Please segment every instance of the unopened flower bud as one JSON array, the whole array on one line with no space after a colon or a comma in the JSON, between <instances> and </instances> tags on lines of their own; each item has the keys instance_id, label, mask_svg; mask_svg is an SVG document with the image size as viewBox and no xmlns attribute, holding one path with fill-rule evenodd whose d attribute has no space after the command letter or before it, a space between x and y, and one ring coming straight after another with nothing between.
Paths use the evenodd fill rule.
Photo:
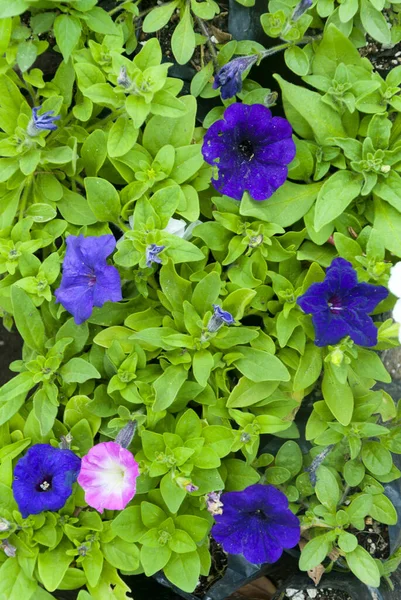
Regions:
<instances>
[{"instance_id":1,"label":"unopened flower bud","mask_svg":"<svg viewBox=\"0 0 401 600\"><path fill-rule=\"evenodd\" d=\"M115 440L119 444L124 448L128 448L130 445L135 434L136 428L136 421L134 420L128 423L124 428L120 430Z\"/></svg>"},{"instance_id":2,"label":"unopened flower bud","mask_svg":"<svg viewBox=\"0 0 401 600\"><path fill-rule=\"evenodd\" d=\"M391 166L389 165L382 165L380 170L381 170L382 173L386 174L390 172L391 168Z\"/></svg>"},{"instance_id":3,"label":"unopened flower bud","mask_svg":"<svg viewBox=\"0 0 401 600\"><path fill-rule=\"evenodd\" d=\"M330 361L333 365L337 366L341 366L343 362L344 358L344 353L340 348L336 348L335 350L330 353Z\"/></svg>"},{"instance_id":4,"label":"unopened flower bud","mask_svg":"<svg viewBox=\"0 0 401 600\"><path fill-rule=\"evenodd\" d=\"M191 482L185 486L186 491L190 493L197 491L199 488L199 487L195 485Z\"/></svg>"},{"instance_id":5,"label":"unopened flower bud","mask_svg":"<svg viewBox=\"0 0 401 600\"><path fill-rule=\"evenodd\" d=\"M65 436L61 436L61 441L59 445L60 448L63 449L70 449L71 447L71 443L73 439L73 437L70 432Z\"/></svg>"},{"instance_id":6,"label":"unopened flower bud","mask_svg":"<svg viewBox=\"0 0 401 600\"><path fill-rule=\"evenodd\" d=\"M0 518L0 532L2 532L9 531L11 528L11 523L7 520L3 518Z\"/></svg>"},{"instance_id":7,"label":"unopened flower bud","mask_svg":"<svg viewBox=\"0 0 401 600\"><path fill-rule=\"evenodd\" d=\"M312 6L312 0L301 0L297 5L294 10L291 19L294 22L298 21L303 14Z\"/></svg>"},{"instance_id":8,"label":"unopened flower bud","mask_svg":"<svg viewBox=\"0 0 401 600\"><path fill-rule=\"evenodd\" d=\"M127 70L125 66L122 66L119 73L117 80L117 84L123 88L126 89L130 87L132 83L130 79L127 74Z\"/></svg>"},{"instance_id":9,"label":"unopened flower bud","mask_svg":"<svg viewBox=\"0 0 401 600\"><path fill-rule=\"evenodd\" d=\"M4 539L1 544L1 547L4 551L7 557L12 557L12 558L16 556L16 551L17 551L16 547L9 543L8 539Z\"/></svg>"}]
</instances>

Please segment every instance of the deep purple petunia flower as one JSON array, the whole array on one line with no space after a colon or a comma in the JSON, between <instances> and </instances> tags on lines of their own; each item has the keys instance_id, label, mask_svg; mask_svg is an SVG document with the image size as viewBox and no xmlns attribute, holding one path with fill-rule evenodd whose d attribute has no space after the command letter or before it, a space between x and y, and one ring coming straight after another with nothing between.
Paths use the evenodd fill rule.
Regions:
<instances>
[{"instance_id":1,"label":"deep purple petunia flower","mask_svg":"<svg viewBox=\"0 0 401 600\"><path fill-rule=\"evenodd\" d=\"M235 320L231 313L222 309L219 305L213 304L213 308L214 312L209 321L207 326L207 330L211 333L218 331L223 325L233 325L235 322Z\"/></svg>"},{"instance_id":2,"label":"deep purple petunia flower","mask_svg":"<svg viewBox=\"0 0 401 600\"><path fill-rule=\"evenodd\" d=\"M241 91L242 87L242 74L257 61L258 57L257 55L251 55L234 59L222 67L216 74L214 78L213 88L216 89L221 88L221 96L223 100L231 98Z\"/></svg>"},{"instance_id":3,"label":"deep purple petunia flower","mask_svg":"<svg viewBox=\"0 0 401 600\"><path fill-rule=\"evenodd\" d=\"M213 527L212 534L215 540L220 543L225 551L232 554L243 554L248 561L255 564L276 562L282 554L283 550L296 546L300 539L300 527L299 520L288 507L288 501L286 495L271 485L254 484L240 492L230 492L222 494L223 509L222 514L215 514L216 523Z\"/></svg>"},{"instance_id":4,"label":"deep purple petunia flower","mask_svg":"<svg viewBox=\"0 0 401 600\"><path fill-rule=\"evenodd\" d=\"M288 121L280 117L272 117L271 111L263 105L259 104L250 105L235 103L226 108L224 119L213 123L205 134L202 150L205 161L218 167L218 179L211 179L214 186L219 192L240 201L243 194L247 190L252 198L260 201L269 198L286 180L288 173L287 165L294 159L296 152L295 144L292 138L292 130Z\"/></svg>"},{"instance_id":5,"label":"deep purple petunia flower","mask_svg":"<svg viewBox=\"0 0 401 600\"><path fill-rule=\"evenodd\" d=\"M32 107L32 117L28 125L27 131L28 135L33 137L38 135L43 130L51 130L53 131L57 129L57 127L54 123L54 121L61 119L60 115L54 116L54 111L48 111L42 114L43 115L38 115L38 111L43 107L40 106L38 107Z\"/></svg>"},{"instance_id":6,"label":"deep purple petunia flower","mask_svg":"<svg viewBox=\"0 0 401 600\"><path fill-rule=\"evenodd\" d=\"M357 344L363 346L374 346L377 342L377 329L368 313L372 312L378 304L388 296L388 290L383 286L376 286L366 283L358 283L356 272L350 263L342 258L335 258L326 272L325 280L321 283L313 283L304 294L297 299L297 303L305 313L312 314L312 320L315 330L315 344L319 347L337 343L347 335Z\"/></svg>"},{"instance_id":7,"label":"deep purple petunia flower","mask_svg":"<svg viewBox=\"0 0 401 600\"><path fill-rule=\"evenodd\" d=\"M80 470L81 459L70 450L55 448L48 444L36 444L29 449L24 457L17 462L14 471L13 494L23 518L33 514L37 514L47 510L56 511L63 507L72 492L72 485L76 480Z\"/></svg>"},{"instance_id":8,"label":"deep purple petunia flower","mask_svg":"<svg viewBox=\"0 0 401 600\"><path fill-rule=\"evenodd\" d=\"M101 307L107 301L117 302L122 299L120 275L114 266L107 265L106 259L113 251L116 245L114 235L92 236L84 237L83 235L77 236L70 235L66 239L67 249L63 264L63 273L60 286L55 292L57 302L61 303L65 309L73 315L76 323L80 324L87 320L92 313L94 307Z\"/></svg>"},{"instance_id":9,"label":"deep purple petunia flower","mask_svg":"<svg viewBox=\"0 0 401 600\"><path fill-rule=\"evenodd\" d=\"M155 244L150 244L146 249L146 265L147 267L151 267L153 262L154 263L161 264L162 262L161 258L158 256L161 251L164 250L165 246L161 245L162 246L159 246Z\"/></svg>"}]
</instances>

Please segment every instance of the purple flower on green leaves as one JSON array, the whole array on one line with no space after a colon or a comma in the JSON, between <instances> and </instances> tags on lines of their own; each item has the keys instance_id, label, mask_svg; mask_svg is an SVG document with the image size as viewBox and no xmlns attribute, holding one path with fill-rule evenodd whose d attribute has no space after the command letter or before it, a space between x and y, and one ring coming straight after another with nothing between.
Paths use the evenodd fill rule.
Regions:
<instances>
[{"instance_id":1,"label":"purple flower on green leaves","mask_svg":"<svg viewBox=\"0 0 401 600\"><path fill-rule=\"evenodd\" d=\"M221 96L223 100L225 100L233 97L241 91L242 87L242 74L257 61L257 55L251 55L234 59L222 67L217 73L214 78L213 88L216 89L221 88Z\"/></svg>"},{"instance_id":2,"label":"purple flower on green leaves","mask_svg":"<svg viewBox=\"0 0 401 600\"><path fill-rule=\"evenodd\" d=\"M162 246L159 246L155 244L151 244L147 246L146 251L146 265L147 267L151 267L153 262L154 263L161 264L162 262L161 258L159 257L159 253L164 250L165 246L161 245Z\"/></svg>"},{"instance_id":3,"label":"purple flower on green leaves","mask_svg":"<svg viewBox=\"0 0 401 600\"><path fill-rule=\"evenodd\" d=\"M377 330L369 314L374 310L379 303L387 297L389 291L383 286L376 286L366 283L358 283L356 272L350 263L342 258L335 258L326 272L326 276L323 282L312 284L304 294L296 300L305 313L312 314L312 321L315 331L315 345L324 346L335 344L346 336L350 336L355 343L362 346L375 346L377 342Z\"/></svg>"},{"instance_id":4,"label":"purple flower on green leaves","mask_svg":"<svg viewBox=\"0 0 401 600\"><path fill-rule=\"evenodd\" d=\"M40 107L32 107L32 117L28 125L27 130L28 135L32 137L36 136L40 134L41 130L51 130L53 131L57 129L57 127L54 122L55 121L61 119L60 115L54 116L54 111L48 111L42 114L43 115L38 115L38 111L43 107L39 106Z\"/></svg>"},{"instance_id":5,"label":"purple flower on green leaves","mask_svg":"<svg viewBox=\"0 0 401 600\"><path fill-rule=\"evenodd\" d=\"M233 317L229 312L222 309L219 305L213 304L213 309L214 313L211 317L207 326L208 333L213 333L217 331L224 325L232 325L235 323L235 319Z\"/></svg>"},{"instance_id":6,"label":"purple flower on green leaves","mask_svg":"<svg viewBox=\"0 0 401 600\"><path fill-rule=\"evenodd\" d=\"M276 562L281 556L284 549L294 548L300 540L300 527L299 520L288 507L288 501L286 495L271 485L254 484L242 491L224 493L221 498L223 505L222 514L215 514L215 524L212 530L212 535L217 542L221 544L225 551L232 554L243 554L248 561L255 564Z\"/></svg>"},{"instance_id":7,"label":"purple flower on green leaves","mask_svg":"<svg viewBox=\"0 0 401 600\"><path fill-rule=\"evenodd\" d=\"M296 150L292 137L292 130L288 121L280 117L272 117L271 111L263 105L259 104L250 105L234 103L225 110L224 118L212 124L205 135L202 150L203 155L206 162L218 168L218 179L212 179L212 183L219 192L240 201L244 192L248 191L252 198L259 201L268 199L286 180L288 173L287 165L295 158Z\"/></svg>"},{"instance_id":8,"label":"purple flower on green leaves","mask_svg":"<svg viewBox=\"0 0 401 600\"><path fill-rule=\"evenodd\" d=\"M17 462L14 470L13 495L23 518L46 511L56 511L62 508L72 493L72 485L76 480L80 470L81 460L70 450L55 448L48 444L36 444L29 449L24 457Z\"/></svg>"},{"instance_id":9,"label":"purple flower on green leaves","mask_svg":"<svg viewBox=\"0 0 401 600\"><path fill-rule=\"evenodd\" d=\"M91 315L94 307L101 307L107 301L116 302L122 300L120 275L115 267L107 264L106 259L115 250L116 242L113 235L93 236L84 237L83 235L77 236L70 235L66 239L67 249L63 264L63 273L60 286L55 292L56 300L69 312L73 315L76 323L80 324L87 320Z\"/></svg>"}]
</instances>

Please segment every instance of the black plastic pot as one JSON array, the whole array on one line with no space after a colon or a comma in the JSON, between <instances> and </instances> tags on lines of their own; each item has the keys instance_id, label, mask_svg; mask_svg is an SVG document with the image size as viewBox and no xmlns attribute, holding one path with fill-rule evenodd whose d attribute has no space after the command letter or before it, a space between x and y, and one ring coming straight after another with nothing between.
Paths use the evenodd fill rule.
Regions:
<instances>
[{"instance_id":1,"label":"black plastic pot","mask_svg":"<svg viewBox=\"0 0 401 600\"><path fill-rule=\"evenodd\" d=\"M391 590L387 584L383 584L379 589L370 587L364 584L351 574L345 574L333 572L324 576L319 584L315 586L309 577L305 574L297 574L289 578L285 582L278 590L272 600L282 600L285 594L286 589L295 589L301 591L320 589L329 589L335 591L344 591L354 600L400 600L400 592L401 576L397 574L393 577L393 581L395 589Z\"/></svg>"},{"instance_id":2,"label":"black plastic pot","mask_svg":"<svg viewBox=\"0 0 401 600\"><path fill-rule=\"evenodd\" d=\"M234 40L251 40L256 41L264 45L269 45L269 40L272 44L272 40L268 38L263 30L260 20L260 16L268 11L267 0L256 0L254 7L246 7L240 4L235 0L229 0L228 32L231 34Z\"/></svg>"},{"instance_id":3,"label":"black plastic pot","mask_svg":"<svg viewBox=\"0 0 401 600\"><path fill-rule=\"evenodd\" d=\"M186 593L172 585L166 578L162 572L157 573L154 577L158 582L174 591L177 595L186 600L224 600L241 588L247 584L263 576L267 577L273 581L287 579L296 567L297 561L288 555L283 555L280 561L271 565L267 564L262 565L252 564L247 561L242 555L228 555L228 567L223 577L215 582L204 595L199 595L195 593Z\"/></svg>"}]
</instances>

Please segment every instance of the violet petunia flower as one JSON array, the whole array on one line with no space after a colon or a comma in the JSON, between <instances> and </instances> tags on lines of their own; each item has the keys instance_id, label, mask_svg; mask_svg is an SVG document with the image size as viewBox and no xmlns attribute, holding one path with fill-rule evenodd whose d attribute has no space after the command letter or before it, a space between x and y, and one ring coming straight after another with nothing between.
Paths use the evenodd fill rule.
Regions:
<instances>
[{"instance_id":1,"label":"violet petunia flower","mask_svg":"<svg viewBox=\"0 0 401 600\"><path fill-rule=\"evenodd\" d=\"M80 469L81 459L70 450L55 448L48 444L36 444L29 449L24 457L20 458L14 469L13 495L23 518L46 511L56 511L62 508L72 493L72 485L76 480Z\"/></svg>"},{"instance_id":2,"label":"violet petunia flower","mask_svg":"<svg viewBox=\"0 0 401 600\"><path fill-rule=\"evenodd\" d=\"M216 74L214 78L213 88L216 89L221 88L221 99L226 100L233 97L241 91L243 82L242 81L242 74L257 61L258 57L257 55L252 55L250 56L240 57L232 60L221 68Z\"/></svg>"},{"instance_id":3,"label":"violet petunia flower","mask_svg":"<svg viewBox=\"0 0 401 600\"><path fill-rule=\"evenodd\" d=\"M120 275L115 267L107 264L106 259L115 250L116 242L113 235L91 236L86 237L82 235L76 236L71 235L66 238L67 249L63 264L63 273L60 286L55 292L56 300L69 312L73 315L76 324L81 324L91 316L94 307L101 307L107 301L116 302L122 300Z\"/></svg>"},{"instance_id":4,"label":"violet petunia flower","mask_svg":"<svg viewBox=\"0 0 401 600\"><path fill-rule=\"evenodd\" d=\"M296 152L291 126L286 119L272 116L271 112L266 106L259 104L248 105L235 102L225 110L224 118L212 124L205 135L202 150L203 156L206 162L218 168L218 179L212 179L212 183L219 192L240 201L247 190L252 198L259 201L266 200L286 181L288 173L287 165L294 159Z\"/></svg>"},{"instance_id":5,"label":"violet petunia flower","mask_svg":"<svg viewBox=\"0 0 401 600\"><path fill-rule=\"evenodd\" d=\"M82 464L80 473L78 477L78 482L85 492L85 502L102 514L104 509L115 510L123 510L134 496L136 491L136 480L139 474L139 467L131 452L124 448L118 443L112 441L99 443L89 450L88 454L82 458Z\"/></svg>"},{"instance_id":6,"label":"violet petunia flower","mask_svg":"<svg viewBox=\"0 0 401 600\"><path fill-rule=\"evenodd\" d=\"M281 556L284 549L290 549L297 545L300 539L300 525L299 520L288 507L288 500L284 493L270 485L254 484L239 492L227 492L222 495L223 507L222 514L216 514L212 534L215 540L222 545L224 551L233 554L243 554L248 561L255 564L276 562Z\"/></svg>"},{"instance_id":7,"label":"violet petunia flower","mask_svg":"<svg viewBox=\"0 0 401 600\"><path fill-rule=\"evenodd\" d=\"M214 312L209 321L207 325L207 329L209 333L214 333L220 329L224 325L232 325L236 322L234 318L229 312L222 309L219 305L213 304L213 308Z\"/></svg>"},{"instance_id":8,"label":"violet petunia flower","mask_svg":"<svg viewBox=\"0 0 401 600\"><path fill-rule=\"evenodd\" d=\"M320 283L313 283L304 294L297 299L297 303L305 313L312 314L312 321L315 331L315 345L324 346L335 344L346 336L350 336L355 343L362 346L375 346L377 342L377 330L371 318L368 314L372 312L380 302L388 296L388 290L383 286L376 286L366 283L358 283L356 272L351 263L342 258L335 258L326 272L325 280Z\"/></svg>"},{"instance_id":9,"label":"violet petunia flower","mask_svg":"<svg viewBox=\"0 0 401 600\"><path fill-rule=\"evenodd\" d=\"M159 253L164 250L165 246L161 245L162 246L159 246L155 244L151 244L147 246L146 251L146 265L147 267L151 267L153 263L161 264L162 262L161 258L159 257Z\"/></svg>"},{"instance_id":10,"label":"violet petunia flower","mask_svg":"<svg viewBox=\"0 0 401 600\"><path fill-rule=\"evenodd\" d=\"M54 116L54 111L48 111L42 114L43 115L38 115L38 111L43 107L40 106L38 107L32 107L32 117L28 124L27 131L28 135L32 137L39 135L42 130L51 130L53 131L57 129L57 127L54 122L55 121L61 119L60 115Z\"/></svg>"}]
</instances>

